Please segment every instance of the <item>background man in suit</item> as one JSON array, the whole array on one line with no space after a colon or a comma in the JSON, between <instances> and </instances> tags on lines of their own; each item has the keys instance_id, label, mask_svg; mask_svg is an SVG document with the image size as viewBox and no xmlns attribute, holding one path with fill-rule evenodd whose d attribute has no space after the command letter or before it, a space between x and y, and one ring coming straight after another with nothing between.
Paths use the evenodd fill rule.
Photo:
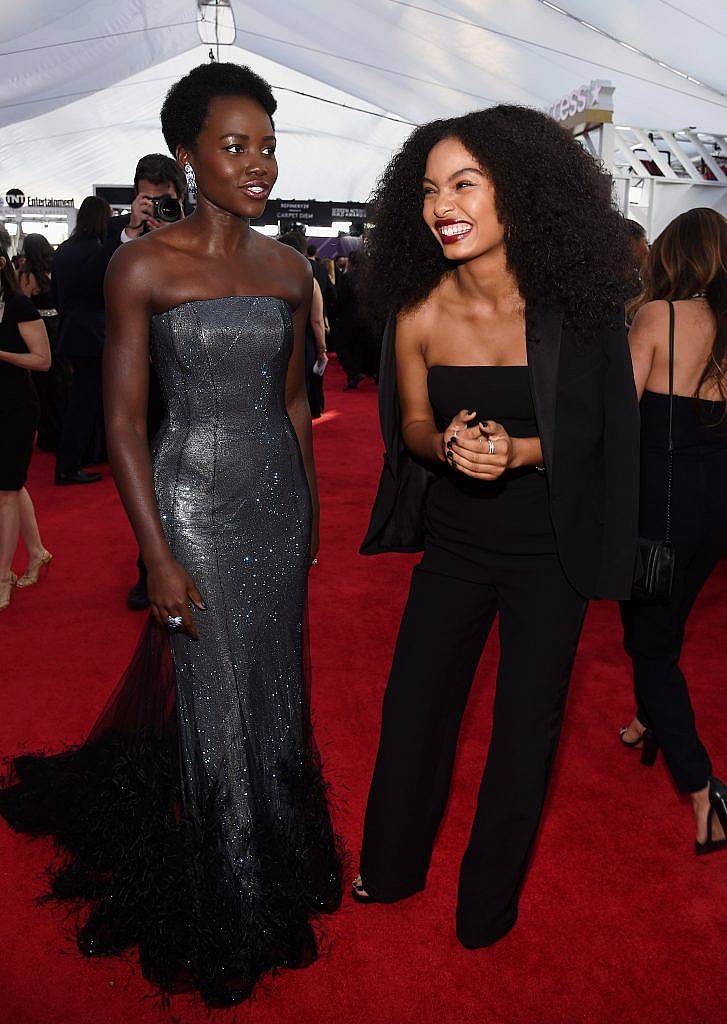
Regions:
<instances>
[{"instance_id":1,"label":"background man in suit","mask_svg":"<svg viewBox=\"0 0 727 1024\"><path fill-rule=\"evenodd\" d=\"M56 460L55 483L60 485L93 483L101 479L101 473L87 473L83 467L104 459L104 440L101 393L101 367L105 333L103 282L108 262L120 242L109 234L110 207L104 198L90 196L83 199L73 233L57 250L51 286L56 307L59 311L58 353L70 361L73 370L69 399L63 421Z\"/></svg>"}]
</instances>

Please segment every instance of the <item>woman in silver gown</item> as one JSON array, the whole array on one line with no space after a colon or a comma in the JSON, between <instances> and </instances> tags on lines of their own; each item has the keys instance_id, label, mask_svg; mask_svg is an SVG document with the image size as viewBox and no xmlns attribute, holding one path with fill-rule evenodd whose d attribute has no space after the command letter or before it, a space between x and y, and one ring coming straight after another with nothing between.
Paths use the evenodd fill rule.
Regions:
<instances>
[{"instance_id":1,"label":"woman in silver gown","mask_svg":"<svg viewBox=\"0 0 727 1024\"><path fill-rule=\"evenodd\" d=\"M246 999L260 975L280 966L303 967L317 956L311 920L338 907L341 894L341 859L310 727L306 662L305 611L308 569L317 549L317 495L303 369L303 345L311 291L311 265L296 252L250 230L250 219L260 216L277 174L271 89L247 68L220 63L197 67L171 89L162 111L162 127L170 149L196 180L199 204L194 215L125 246L115 255L106 282L108 326L105 383L109 451L117 485L148 567L152 616L121 684L84 745L59 755L16 757L9 785L0 794L0 812L18 832L53 835L65 856L53 872L52 896L90 902L90 912L78 925L78 947L88 955L110 955L138 945L143 974L163 991L197 990L209 1005L226 1005ZM144 427L150 356L162 385L167 413L149 459Z\"/></svg>"}]
</instances>

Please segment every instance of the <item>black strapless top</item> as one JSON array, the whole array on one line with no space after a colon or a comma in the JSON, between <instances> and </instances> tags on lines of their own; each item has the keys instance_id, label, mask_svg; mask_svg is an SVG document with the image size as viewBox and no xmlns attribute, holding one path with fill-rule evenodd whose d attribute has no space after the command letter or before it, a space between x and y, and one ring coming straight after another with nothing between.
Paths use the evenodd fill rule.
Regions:
<instances>
[{"instance_id":1,"label":"black strapless top","mask_svg":"<svg viewBox=\"0 0 727 1024\"><path fill-rule=\"evenodd\" d=\"M447 560L472 564L472 578L477 578L478 553L549 554L557 551L550 517L546 477L531 467L507 471L497 482L477 481L446 466L428 492L425 521L428 553L435 549ZM476 410L479 421L492 420L501 423L512 437L530 437L539 435L526 366L433 366L428 373L428 391L438 428L442 431L461 409Z\"/></svg>"}]
</instances>

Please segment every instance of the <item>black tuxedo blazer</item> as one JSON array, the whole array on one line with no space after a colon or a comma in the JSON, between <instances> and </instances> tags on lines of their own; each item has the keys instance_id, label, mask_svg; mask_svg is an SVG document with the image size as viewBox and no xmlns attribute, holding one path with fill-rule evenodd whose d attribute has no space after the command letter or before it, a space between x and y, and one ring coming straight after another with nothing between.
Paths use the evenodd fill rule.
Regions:
<instances>
[{"instance_id":1,"label":"black tuxedo blazer","mask_svg":"<svg viewBox=\"0 0 727 1024\"><path fill-rule=\"evenodd\" d=\"M52 282L56 305L60 314L58 351L70 358L100 358L105 340L105 309L103 287L105 273L112 255L120 243L119 234L108 235L106 241L102 243L95 238L87 236L73 236L59 246L54 258Z\"/></svg>"},{"instance_id":2,"label":"black tuxedo blazer","mask_svg":"<svg viewBox=\"0 0 727 1024\"><path fill-rule=\"evenodd\" d=\"M548 485L550 513L560 562L573 588L584 597L622 599L630 597L636 553L638 510L640 420L632 367L623 317L617 317L583 341L564 324L560 308L544 304L526 313L526 340L529 375ZM415 459L405 447L401 433L401 416L396 384L395 319L391 317L383 338L379 386L380 422L385 445L384 466L367 533L361 548L362 554L422 550L424 541L423 517L426 491L439 472Z\"/></svg>"},{"instance_id":3,"label":"black tuxedo blazer","mask_svg":"<svg viewBox=\"0 0 727 1024\"><path fill-rule=\"evenodd\" d=\"M111 217L107 226L107 239L115 238L117 245L121 244L121 234L131 221L131 214L122 214Z\"/></svg>"}]
</instances>

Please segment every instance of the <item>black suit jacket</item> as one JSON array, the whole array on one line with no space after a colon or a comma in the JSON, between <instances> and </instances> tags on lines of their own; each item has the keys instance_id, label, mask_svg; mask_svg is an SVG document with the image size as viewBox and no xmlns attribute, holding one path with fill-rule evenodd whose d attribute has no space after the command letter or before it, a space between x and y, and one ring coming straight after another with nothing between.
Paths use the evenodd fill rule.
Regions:
<instances>
[{"instance_id":1,"label":"black suit jacket","mask_svg":"<svg viewBox=\"0 0 727 1024\"><path fill-rule=\"evenodd\" d=\"M526 341L530 381L548 485L550 511L561 565L575 590L585 597L624 599L630 596L636 553L638 513L639 456L639 411L624 322L621 316L581 342L573 330L563 326L561 310L544 304L526 314ZM379 387L380 422L385 445L384 466L368 530L361 549L362 554L422 550L424 540L423 517L426 492L438 473L412 457L403 443L396 381L395 322L391 317L384 334Z\"/></svg>"},{"instance_id":2,"label":"black suit jacket","mask_svg":"<svg viewBox=\"0 0 727 1024\"><path fill-rule=\"evenodd\" d=\"M70 358L100 358L105 340L105 312L103 288L104 276L112 255L120 243L120 230L109 235L104 243L90 236L72 237L60 245L55 255L52 281L56 304L60 314L58 341L58 351Z\"/></svg>"},{"instance_id":3,"label":"black suit jacket","mask_svg":"<svg viewBox=\"0 0 727 1024\"><path fill-rule=\"evenodd\" d=\"M107 226L107 239L116 238L117 245L121 243L121 234L130 222L131 218L131 214L124 214L111 217Z\"/></svg>"},{"instance_id":4,"label":"black suit jacket","mask_svg":"<svg viewBox=\"0 0 727 1024\"><path fill-rule=\"evenodd\" d=\"M336 301L336 289L331 280L326 267L322 262L310 258L314 278L318 283L322 294L324 309L324 313L329 319L332 317Z\"/></svg>"}]
</instances>

